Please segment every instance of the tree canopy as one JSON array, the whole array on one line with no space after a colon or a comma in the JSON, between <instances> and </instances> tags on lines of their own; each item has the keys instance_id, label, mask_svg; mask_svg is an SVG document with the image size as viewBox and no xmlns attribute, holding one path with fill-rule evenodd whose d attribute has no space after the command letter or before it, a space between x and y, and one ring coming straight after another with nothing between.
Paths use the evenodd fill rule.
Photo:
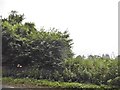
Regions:
<instances>
[{"instance_id":1,"label":"tree canopy","mask_svg":"<svg viewBox=\"0 0 120 90\"><path fill-rule=\"evenodd\" d=\"M72 38L71 40L68 31L62 32L58 31L57 29L53 28L48 31L47 31L43 28L42 28L39 30L36 29L34 23L28 22L23 23L24 17L24 13L23 15L19 14L15 11L11 11L10 15L6 18L2 19L2 48L3 46L2 51L3 59L2 61L3 65L7 65L10 66L15 67L19 64L23 66L39 65L38 66L38 67L52 68L56 68L60 66L63 63L61 62L67 58L71 58L73 55L73 53L71 49L72 47ZM47 64L47 67L46 66Z\"/></svg>"}]
</instances>

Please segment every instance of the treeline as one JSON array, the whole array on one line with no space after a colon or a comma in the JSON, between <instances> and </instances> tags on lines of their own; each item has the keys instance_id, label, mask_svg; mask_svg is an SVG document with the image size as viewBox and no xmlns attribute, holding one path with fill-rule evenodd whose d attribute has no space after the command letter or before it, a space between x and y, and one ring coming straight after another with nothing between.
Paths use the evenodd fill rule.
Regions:
<instances>
[{"instance_id":1,"label":"treeline","mask_svg":"<svg viewBox=\"0 0 120 90\"><path fill-rule=\"evenodd\" d=\"M120 84L120 75L118 71L119 67L117 57L114 59L108 57L108 55L107 55L103 57L95 55L95 56L90 55L87 59L81 56L78 56L74 58L74 55L71 49L72 47L73 42L68 32L67 31L63 32L58 31L57 29L53 28L48 31L44 30L44 27L39 30L36 29L34 23L28 22L23 23L24 17L24 15L19 14L15 11L11 11L10 15L6 18L2 19L2 58L3 72L3 76L7 76L25 78L46 79L55 81L76 82L89 83L102 84L115 85L119 86Z\"/></svg>"}]
</instances>

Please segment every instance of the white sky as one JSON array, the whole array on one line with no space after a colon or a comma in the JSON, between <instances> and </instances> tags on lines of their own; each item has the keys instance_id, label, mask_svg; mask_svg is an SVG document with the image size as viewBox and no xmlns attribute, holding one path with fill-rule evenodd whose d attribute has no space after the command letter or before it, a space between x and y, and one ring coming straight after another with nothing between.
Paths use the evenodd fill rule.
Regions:
<instances>
[{"instance_id":1,"label":"white sky","mask_svg":"<svg viewBox=\"0 0 120 90\"><path fill-rule=\"evenodd\" d=\"M54 28L61 30L59 31L64 31L68 28L69 34L70 32L70 37L72 38L74 43L73 48L73 52L77 55L83 55L98 54L96 55L106 54L106 53L111 55L113 52L116 56L118 52L118 1L120 0L0 0L0 15L1 15L6 18L11 10L15 10L22 14L24 13L26 18L26 21L34 22L35 23L37 28L45 27L45 29L47 29L51 27L56 27Z\"/></svg>"}]
</instances>

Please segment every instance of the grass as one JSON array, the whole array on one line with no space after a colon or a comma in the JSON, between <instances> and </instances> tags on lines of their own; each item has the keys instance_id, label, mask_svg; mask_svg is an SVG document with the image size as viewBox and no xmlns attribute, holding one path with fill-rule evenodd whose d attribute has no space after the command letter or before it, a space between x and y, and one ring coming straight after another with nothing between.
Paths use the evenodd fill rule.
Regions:
<instances>
[{"instance_id":1,"label":"grass","mask_svg":"<svg viewBox=\"0 0 120 90\"><path fill-rule=\"evenodd\" d=\"M61 82L53 81L55 82L46 80L40 80L28 78L14 78L8 77L4 77L2 78L3 84L4 85L10 85L18 87L22 87L33 88L39 88L43 87L52 88L77 88L75 89L82 88L94 88L105 89L109 89L114 87L104 85L98 86L99 85L89 84L85 84L73 82L69 83L70 82Z\"/></svg>"}]
</instances>

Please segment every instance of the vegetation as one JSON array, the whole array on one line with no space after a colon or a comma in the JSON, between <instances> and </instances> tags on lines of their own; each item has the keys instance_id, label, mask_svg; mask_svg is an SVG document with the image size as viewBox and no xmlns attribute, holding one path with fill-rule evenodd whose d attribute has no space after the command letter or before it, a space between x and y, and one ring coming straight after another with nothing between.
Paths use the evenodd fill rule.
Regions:
<instances>
[{"instance_id":1,"label":"vegetation","mask_svg":"<svg viewBox=\"0 0 120 90\"><path fill-rule=\"evenodd\" d=\"M86 84L74 82L75 83L71 82L72 83L66 82L58 82L54 81L53 83L53 81L43 80L32 79L28 78L16 79L17 78L4 77L3 80L3 84L11 85L16 86L22 87L27 86L27 87L36 88L43 87L43 86L47 88L77 88L75 89L80 88L94 88L105 89L109 89L114 88L116 87L112 87L104 85L99 86L97 85L90 84Z\"/></svg>"},{"instance_id":2,"label":"vegetation","mask_svg":"<svg viewBox=\"0 0 120 90\"><path fill-rule=\"evenodd\" d=\"M52 81L58 81L58 87L60 82L66 82L70 83L71 82L86 83L90 83L100 85L105 85L116 86L116 87L120 86L120 77L118 61L118 57L114 58L110 58L110 56L106 54L106 55L101 56L95 55L91 55L86 58L84 56L80 56L74 57L74 55L71 49L72 47L73 42L68 32L67 31L63 32L58 31L57 29L53 28L49 30L48 31L43 28L39 30L36 29L34 23L28 22L23 23L24 17L24 13L23 15L19 14L15 11L11 11L11 14L6 18L2 19L2 63L3 67L2 69L3 77L23 78L35 79L42 80L44 79ZM83 84L79 84L75 83L72 87L82 87ZM59 87L63 87L65 86L60 84L61 86ZM3 81L7 79L3 78ZM12 80L14 79L10 79L10 83Z\"/></svg>"},{"instance_id":3,"label":"vegetation","mask_svg":"<svg viewBox=\"0 0 120 90\"><path fill-rule=\"evenodd\" d=\"M2 49L3 61L3 65L7 65L10 69L11 66L12 68L17 66L18 64L24 67L34 67L32 66L39 68L49 69L54 71L54 69L59 69L57 68L61 67L61 63L65 58L69 58L72 57L73 54L71 50L71 39L69 39L69 35L66 31L62 33L53 28L54 29L50 29L50 31L46 31L43 29L42 29L39 31L36 30L35 27L34 23L30 23L26 22L27 23L22 24L22 20L24 19L23 15L16 15L18 14L14 11L13 10L7 19L2 19L2 39L3 43L2 44L3 48Z\"/></svg>"}]
</instances>

